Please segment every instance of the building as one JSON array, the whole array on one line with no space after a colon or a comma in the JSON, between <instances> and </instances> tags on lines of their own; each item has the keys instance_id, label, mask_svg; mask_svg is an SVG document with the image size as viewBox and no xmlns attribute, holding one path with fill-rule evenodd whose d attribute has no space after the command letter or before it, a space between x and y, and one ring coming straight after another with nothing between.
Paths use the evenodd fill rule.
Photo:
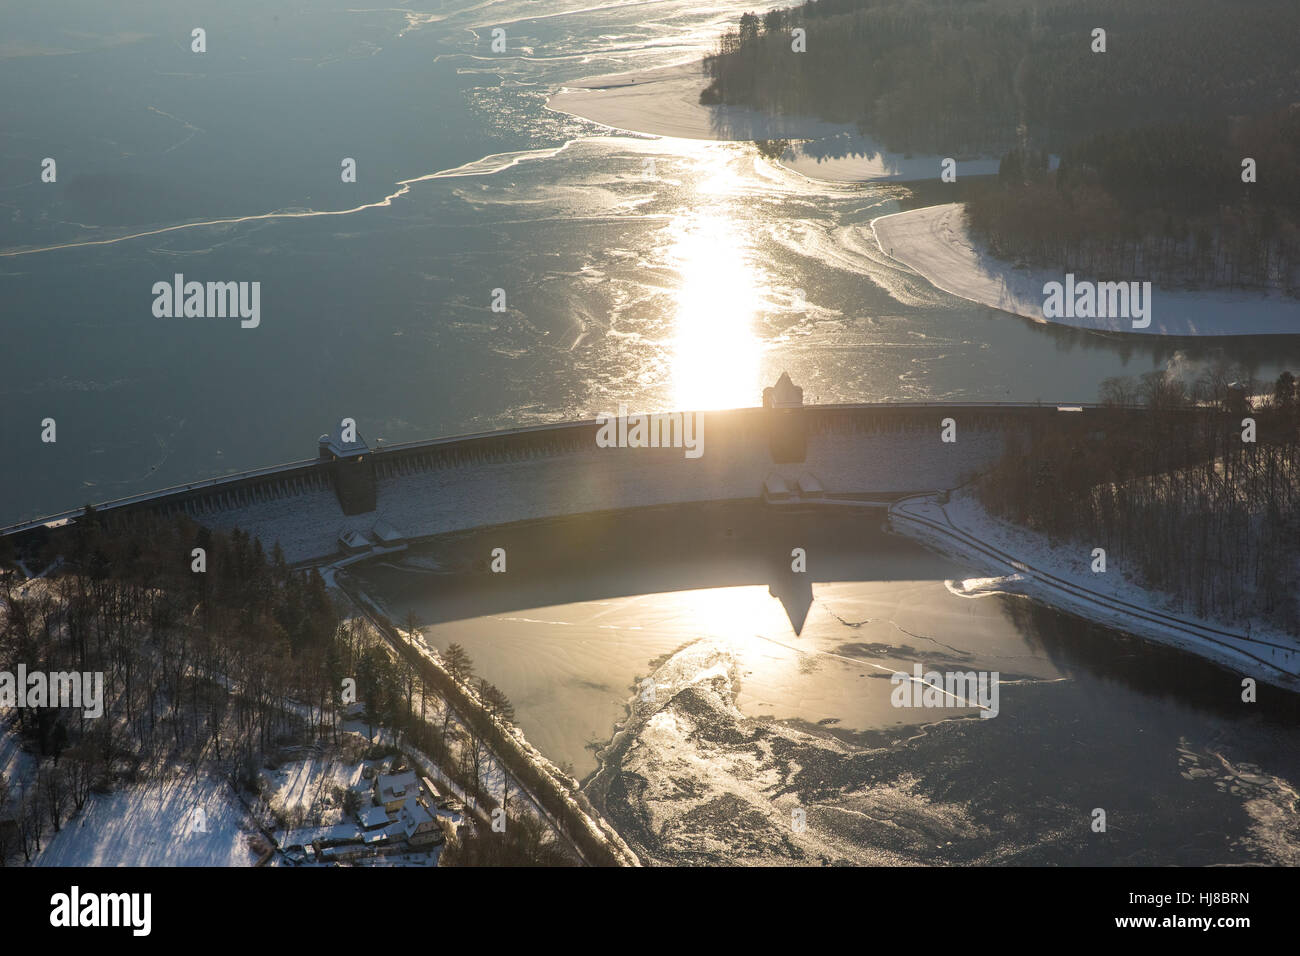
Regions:
<instances>
[{"instance_id":1,"label":"building","mask_svg":"<svg viewBox=\"0 0 1300 956\"><path fill-rule=\"evenodd\" d=\"M442 832L438 822L430 811L412 795L402 805L396 822L412 847L436 843L442 839Z\"/></svg>"},{"instance_id":2,"label":"building","mask_svg":"<svg viewBox=\"0 0 1300 956\"><path fill-rule=\"evenodd\" d=\"M320 460L328 462L337 498L345 515L354 515L375 511L377 490L373 464L368 446L357 431L353 422L347 429L341 421L331 433L320 436L318 443Z\"/></svg>"},{"instance_id":3,"label":"building","mask_svg":"<svg viewBox=\"0 0 1300 956\"><path fill-rule=\"evenodd\" d=\"M763 390L763 407L766 411L770 454L774 462L781 463L803 462L806 458L806 437L803 414L803 389L793 383L788 374L784 370L774 385Z\"/></svg>"},{"instance_id":4,"label":"building","mask_svg":"<svg viewBox=\"0 0 1300 956\"><path fill-rule=\"evenodd\" d=\"M370 450L366 443L356 431L354 426L346 432L341 421L331 433L321 435L318 442L319 457L323 460L357 459L361 461Z\"/></svg>"},{"instance_id":5,"label":"building","mask_svg":"<svg viewBox=\"0 0 1300 956\"><path fill-rule=\"evenodd\" d=\"M774 386L768 387L763 390L763 407L779 409L790 408L801 408L803 404L803 389L793 383L787 372L783 371Z\"/></svg>"},{"instance_id":6,"label":"building","mask_svg":"<svg viewBox=\"0 0 1300 956\"><path fill-rule=\"evenodd\" d=\"M819 499L825 497L825 491L819 480L812 473L805 472L800 477L798 481L798 492L801 499Z\"/></svg>"},{"instance_id":7,"label":"building","mask_svg":"<svg viewBox=\"0 0 1300 956\"><path fill-rule=\"evenodd\" d=\"M362 828L367 832L386 827L390 822L389 814L385 807L376 805L364 809L358 812L358 819Z\"/></svg>"},{"instance_id":8,"label":"building","mask_svg":"<svg viewBox=\"0 0 1300 956\"><path fill-rule=\"evenodd\" d=\"M790 498L790 491L784 478L776 473L771 473L764 479L763 488L763 498L767 501L782 501Z\"/></svg>"},{"instance_id":9,"label":"building","mask_svg":"<svg viewBox=\"0 0 1300 956\"><path fill-rule=\"evenodd\" d=\"M420 784L415 771L405 771L398 774L379 776L376 783L375 802L386 809L390 814L400 810L408 798L420 796Z\"/></svg>"},{"instance_id":10,"label":"building","mask_svg":"<svg viewBox=\"0 0 1300 956\"><path fill-rule=\"evenodd\" d=\"M394 547L405 542L406 535L381 518L375 522L371 529L370 534L381 547Z\"/></svg>"},{"instance_id":11,"label":"building","mask_svg":"<svg viewBox=\"0 0 1300 956\"><path fill-rule=\"evenodd\" d=\"M450 843L456 843L459 829L465 819L463 805L453 799L445 799L437 804L431 812L439 824L445 839Z\"/></svg>"},{"instance_id":12,"label":"building","mask_svg":"<svg viewBox=\"0 0 1300 956\"><path fill-rule=\"evenodd\" d=\"M338 541L342 549L347 553L354 554L368 551L373 544L364 532L353 529L345 529L338 534Z\"/></svg>"}]
</instances>

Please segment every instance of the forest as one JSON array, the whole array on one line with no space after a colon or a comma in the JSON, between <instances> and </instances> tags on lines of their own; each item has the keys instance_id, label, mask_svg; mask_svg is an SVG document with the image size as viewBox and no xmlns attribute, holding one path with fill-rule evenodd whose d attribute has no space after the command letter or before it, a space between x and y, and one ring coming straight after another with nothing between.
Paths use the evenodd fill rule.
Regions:
<instances>
[{"instance_id":1,"label":"forest","mask_svg":"<svg viewBox=\"0 0 1300 956\"><path fill-rule=\"evenodd\" d=\"M273 764L281 746L321 740L339 745L346 707L340 691L344 677L354 678L365 721L396 731L398 741L419 749L484 810L508 805L511 793L487 793L479 781L490 752L486 728L513 721L513 707L496 686L475 677L470 656L454 644L442 657L446 672L464 688L471 688L482 719L467 719L447 705L445 695L425 685L424 672L388 648L362 620L344 617L318 572L292 570L277 547L267 554L259 541L239 531L215 533L184 518L168 521L143 513L107 523L89 506L79 519L45 541L42 555L25 558L57 569L36 581L19 572L7 537L0 540L0 670L13 671L20 661L30 670L104 673L104 716L89 719L79 707L14 708L0 718L37 762L36 780L0 780L0 823L11 819L15 826L0 826L0 866L13 852L34 860L46 839L81 811L93 794L144 783L178 771L216 773L255 800L260 768ZM491 847L478 838L445 861L552 862L565 855L537 827L519 826ZM197 572L193 549L203 549L205 567Z\"/></svg>"},{"instance_id":2,"label":"forest","mask_svg":"<svg viewBox=\"0 0 1300 956\"><path fill-rule=\"evenodd\" d=\"M1300 4L1270 0L1067 0L813 0L792 9L744 14L703 63L709 81L700 102L739 105L851 124L892 151L967 158L983 154L1003 156L998 181L978 184L970 193L965 214L972 233L996 256L1016 263L1184 288L1236 288L1300 293ZM806 30L806 53L792 50L793 30ZM1096 50L1096 28L1105 29L1105 51ZM1246 182L1245 159L1254 161Z\"/></svg>"},{"instance_id":3,"label":"forest","mask_svg":"<svg viewBox=\"0 0 1300 956\"><path fill-rule=\"evenodd\" d=\"M997 179L973 184L964 209L970 231L993 255L1017 264L1152 281L1167 287L1210 287L1276 290L1300 296L1300 104L1254 118L1165 125L1097 134L1065 148L1053 170L1045 151L1013 149L1003 157ZM1242 182L1243 158L1253 159L1260 173L1256 182Z\"/></svg>"},{"instance_id":4,"label":"forest","mask_svg":"<svg viewBox=\"0 0 1300 956\"><path fill-rule=\"evenodd\" d=\"M1169 596L1175 607L1197 616L1222 620L1248 632L1252 620L1291 635L1300 635L1300 597L1294 585L1300 574L1300 394L1295 377L1286 371L1270 386L1259 386L1243 373L1216 362L1189 382L1157 369L1136 380L1116 377L1103 383L1101 399L1115 411L1088 412L1071 423L1040 426L1022 442L1011 443L1000 463L977 480L977 494L992 514L1047 535L1053 544L1105 549L1108 565L1122 569L1126 577ZM1255 421L1254 441L1243 440L1245 418ZM1136 404L1146 407L1141 413L1120 413Z\"/></svg>"},{"instance_id":5,"label":"forest","mask_svg":"<svg viewBox=\"0 0 1300 956\"><path fill-rule=\"evenodd\" d=\"M737 28L724 34L703 64L709 83L700 98L702 103L739 105L854 124L893 151L959 156L978 151L999 155L1015 145L1055 151L1096 133L1128 128L1271 112L1300 100L1300 84L1295 37L1300 36L1300 6L1289 0L972 0L810 0L799 7L741 16ZM806 53L792 50L792 30L806 30ZM1106 30L1106 52L1093 52L1093 29Z\"/></svg>"}]
</instances>

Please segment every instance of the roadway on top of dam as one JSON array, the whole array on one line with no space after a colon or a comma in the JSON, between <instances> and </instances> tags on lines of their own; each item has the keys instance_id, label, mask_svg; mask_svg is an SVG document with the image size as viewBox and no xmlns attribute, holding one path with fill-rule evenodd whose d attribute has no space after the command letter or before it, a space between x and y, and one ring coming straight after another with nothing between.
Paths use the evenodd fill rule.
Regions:
<instances>
[{"instance_id":1,"label":"roadway on top of dam","mask_svg":"<svg viewBox=\"0 0 1300 956\"><path fill-rule=\"evenodd\" d=\"M92 504L97 511L132 510L162 505L169 499L191 498L207 493L218 494L237 485L302 475L327 463L318 458L309 458L214 477ZM1117 406L1094 403L956 402L885 402L872 403L805 405L798 410L810 416L827 413L877 412L890 413L936 410L1000 412L1074 410L1145 411L1145 406ZM370 451L377 462L421 452L520 438L540 437L596 427L596 419L584 419L390 444L380 441ZM81 516L86 509L81 507L20 521L0 528L0 535L18 534L43 527L55 527ZM726 416L762 413L762 408L701 411L706 421Z\"/></svg>"}]
</instances>

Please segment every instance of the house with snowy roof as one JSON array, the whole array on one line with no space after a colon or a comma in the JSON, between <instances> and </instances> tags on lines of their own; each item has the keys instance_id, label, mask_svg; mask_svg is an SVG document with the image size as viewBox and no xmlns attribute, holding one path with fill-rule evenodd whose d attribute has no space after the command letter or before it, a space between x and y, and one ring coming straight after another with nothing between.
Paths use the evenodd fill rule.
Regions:
<instances>
[{"instance_id":1,"label":"house with snowy roof","mask_svg":"<svg viewBox=\"0 0 1300 956\"><path fill-rule=\"evenodd\" d=\"M375 802L391 813L398 812L408 798L418 797L420 793L420 786L417 774L413 771L405 771L401 773L389 775L380 775L377 779L375 793Z\"/></svg>"},{"instance_id":2,"label":"house with snowy roof","mask_svg":"<svg viewBox=\"0 0 1300 956\"><path fill-rule=\"evenodd\" d=\"M391 822L387 809L383 806L376 805L360 810L357 815L362 828L368 832L386 827Z\"/></svg>"},{"instance_id":3,"label":"house with snowy roof","mask_svg":"<svg viewBox=\"0 0 1300 956\"><path fill-rule=\"evenodd\" d=\"M396 823L411 846L425 845L437 842L442 838L441 828L432 813L412 795L404 803L400 809Z\"/></svg>"}]
</instances>

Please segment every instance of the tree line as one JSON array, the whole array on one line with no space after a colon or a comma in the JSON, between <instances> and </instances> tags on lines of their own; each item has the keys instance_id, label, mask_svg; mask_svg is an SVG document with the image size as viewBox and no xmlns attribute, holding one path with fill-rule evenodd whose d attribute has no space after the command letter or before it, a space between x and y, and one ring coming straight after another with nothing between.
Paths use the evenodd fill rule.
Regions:
<instances>
[{"instance_id":1,"label":"tree line","mask_svg":"<svg viewBox=\"0 0 1300 956\"><path fill-rule=\"evenodd\" d=\"M1300 595L1296 593L1294 570L1300 560L1300 397L1293 374L1286 372L1266 388L1219 362L1189 383L1158 370L1137 379L1114 378L1104 383L1101 398L1110 408L1051 424L1036 422L1027 437L1010 441L1003 459L977 481L977 494L990 512L1088 555L1097 546L1106 550L1107 565L1170 597L1174 605L1197 616L1229 621L1246 631L1257 620L1290 635L1300 635ZM1255 420L1255 442L1243 441L1243 418ZM1146 406L1142 411L1124 410L1135 403Z\"/></svg>"},{"instance_id":2,"label":"tree line","mask_svg":"<svg viewBox=\"0 0 1300 956\"><path fill-rule=\"evenodd\" d=\"M480 780L489 745L482 731L453 722L451 710L419 671L358 619L344 620L318 572L290 569L278 545L268 554L259 541L240 531L214 532L183 517L167 520L146 513L107 519L89 506L76 521L46 538L39 552L25 557L44 566L61 556L58 571L31 582L18 572L11 548L0 554L0 669L14 673L20 661L31 671L103 673L103 715L88 718L81 707L16 707L7 721L37 762L34 780L0 780L0 866L13 851L33 860L47 837L83 808L91 793L150 780L180 768L218 772L249 791L258 791L259 768L287 741L326 738L338 743L350 709L342 693L345 678L352 678L366 719L388 728L430 757L463 792L487 810L508 802L509 793L487 794ZM514 708L500 689L480 678L476 694L493 721L510 724ZM472 661L455 645L448 652L450 665L467 684L473 679Z\"/></svg>"},{"instance_id":3,"label":"tree line","mask_svg":"<svg viewBox=\"0 0 1300 956\"><path fill-rule=\"evenodd\" d=\"M1099 131L1266 112L1300 100L1295 40L1300 34L1300 7L1289 0L1043 0L810 0L789 9L741 15L736 29L725 32L703 64L709 80L700 102L734 104L852 124L879 137L893 151L959 156L966 151L1003 150L1028 141L1053 151ZM792 51L792 30L805 29L807 53ZM1106 29L1106 53L1093 52L1093 28Z\"/></svg>"},{"instance_id":4,"label":"tree line","mask_svg":"<svg viewBox=\"0 0 1300 956\"><path fill-rule=\"evenodd\" d=\"M994 256L1025 266L1044 266L1096 276L1144 280L1167 286L1204 286L1274 290L1300 296L1300 108L1300 104L1261 116L1187 124L1172 124L1097 134L1066 148L1054 170L1044 150L1016 148L1003 156L997 180L976 184L969 193L964 213L972 234ZM1243 159L1256 163L1256 182L1243 182Z\"/></svg>"}]
</instances>

